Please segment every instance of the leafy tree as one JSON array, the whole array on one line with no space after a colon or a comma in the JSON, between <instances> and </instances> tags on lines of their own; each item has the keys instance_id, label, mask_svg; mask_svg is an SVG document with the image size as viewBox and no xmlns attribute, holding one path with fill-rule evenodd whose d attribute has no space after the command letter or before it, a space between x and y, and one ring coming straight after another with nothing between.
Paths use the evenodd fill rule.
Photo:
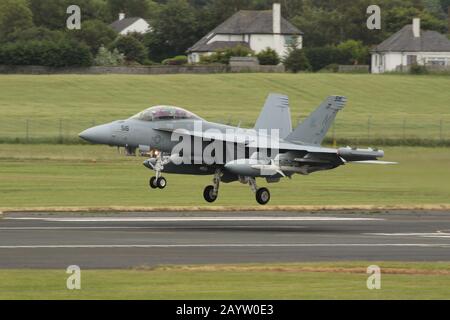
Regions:
<instances>
[{"instance_id":1,"label":"leafy tree","mask_svg":"<svg viewBox=\"0 0 450 320\"><path fill-rule=\"evenodd\" d=\"M81 9L81 15L82 21L85 20L98 19L107 22L111 22L111 17L106 2L103 0L28 0L31 9L33 13L33 21L38 26L43 26L52 29L57 29L61 30L66 28L66 23L68 16L66 12L68 6L73 5L78 5Z\"/></svg>"},{"instance_id":2,"label":"leafy tree","mask_svg":"<svg viewBox=\"0 0 450 320\"><path fill-rule=\"evenodd\" d=\"M124 13L130 17L141 17L146 19L153 18L157 14L158 6L156 3L150 0L129 0L125 1L121 0L107 0L107 5L110 15L115 19L117 18L119 13Z\"/></svg>"},{"instance_id":3,"label":"leafy tree","mask_svg":"<svg viewBox=\"0 0 450 320\"><path fill-rule=\"evenodd\" d=\"M114 42L113 47L117 49L124 54L128 62L137 62L143 64L147 57L147 50L145 46L139 41L131 35L121 36Z\"/></svg>"},{"instance_id":4,"label":"leafy tree","mask_svg":"<svg viewBox=\"0 0 450 320\"><path fill-rule=\"evenodd\" d=\"M386 13L386 23L389 27L389 31L394 32L398 31L404 26L412 23L412 19L416 17L421 18L421 25L422 29L440 31L438 32L444 33L446 32L447 26L446 22L437 18L430 13L426 11L421 11L413 7L406 8L400 7L395 7Z\"/></svg>"},{"instance_id":5,"label":"leafy tree","mask_svg":"<svg viewBox=\"0 0 450 320\"><path fill-rule=\"evenodd\" d=\"M152 60L160 61L168 57L185 54L186 50L195 43L199 39L196 35L196 23L194 9L190 6L186 0L169 0L165 6L160 10L158 15L152 21L153 32L149 33L145 36L145 43L149 51L149 55Z\"/></svg>"},{"instance_id":6,"label":"leafy tree","mask_svg":"<svg viewBox=\"0 0 450 320\"><path fill-rule=\"evenodd\" d=\"M285 65L286 69L294 73L296 73L300 71L307 71L311 69L311 66L303 50L301 49L296 48L294 49L290 49L288 54L287 55L283 60L283 64Z\"/></svg>"},{"instance_id":7,"label":"leafy tree","mask_svg":"<svg viewBox=\"0 0 450 320\"><path fill-rule=\"evenodd\" d=\"M41 26L46 27L50 29L57 29L61 30L65 28L66 24L67 17L66 10L67 9L66 0L29 0L29 4L31 9L33 13L33 20L36 26Z\"/></svg>"},{"instance_id":8,"label":"leafy tree","mask_svg":"<svg viewBox=\"0 0 450 320\"><path fill-rule=\"evenodd\" d=\"M67 34L61 31L51 30L44 27L32 27L27 29L21 30L17 30L5 37L4 41L7 42L31 41L45 41L58 42L63 40L67 38Z\"/></svg>"},{"instance_id":9,"label":"leafy tree","mask_svg":"<svg viewBox=\"0 0 450 320\"><path fill-rule=\"evenodd\" d=\"M70 31L76 39L83 42L91 48L91 53L97 53L101 45L108 46L117 38L117 33L107 25L103 22L99 20L87 20L82 23L81 30L76 30Z\"/></svg>"},{"instance_id":10,"label":"leafy tree","mask_svg":"<svg viewBox=\"0 0 450 320\"><path fill-rule=\"evenodd\" d=\"M370 56L369 52L369 48L363 45L362 41L348 40L337 46L337 49L342 51L342 54L346 56L350 56L351 58L349 62L352 64L360 64L368 62L369 56Z\"/></svg>"},{"instance_id":11,"label":"leafy tree","mask_svg":"<svg viewBox=\"0 0 450 320\"><path fill-rule=\"evenodd\" d=\"M32 27L32 13L28 7L25 0L2 0L0 3L0 39L2 39L8 35L17 31L26 29Z\"/></svg>"},{"instance_id":12,"label":"leafy tree","mask_svg":"<svg viewBox=\"0 0 450 320\"><path fill-rule=\"evenodd\" d=\"M448 8L450 7L450 0L440 0L441 7L443 11L444 12L448 13L448 9L449 10Z\"/></svg>"},{"instance_id":13,"label":"leafy tree","mask_svg":"<svg viewBox=\"0 0 450 320\"><path fill-rule=\"evenodd\" d=\"M257 54L257 57L261 65L278 65L280 62L280 58L277 52L269 47Z\"/></svg>"}]
</instances>

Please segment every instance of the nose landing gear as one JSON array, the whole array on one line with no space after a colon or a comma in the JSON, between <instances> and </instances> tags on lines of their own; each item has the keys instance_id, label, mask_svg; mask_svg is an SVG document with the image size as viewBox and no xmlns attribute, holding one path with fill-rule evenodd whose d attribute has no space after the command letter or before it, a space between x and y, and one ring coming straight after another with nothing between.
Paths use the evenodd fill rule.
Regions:
<instances>
[{"instance_id":1,"label":"nose landing gear","mask_svg":"<svg viewBox=\"0 0 450 320\"><path fill-rule=\"evenodd\" d=\"M160 189L164 189L167 185L167 181L163 176L162 178L161 173L164 169L164 165L168 163L170 160L163 158L161 153L159 153L154 164L153 165L151 161L146 161L146 166L149 167L149 166L156 172L156 176L150 178L149 183L150 188L155 189L159 188Z\"/></svg>"},{"instance_id":2,"label":"nose landing gear","mask_svg":"<svg viewBox=\"0 0 450 320\"><path fill-rule=\"evenodd\" d=\"M207 202L212 203L216 201L218 197L219 186L222 173L220 169L217 169L214 175L213 181L213 185L208 185L210 186L205 187L203 194L204 198Z\"/></svg>"}]
</instances>

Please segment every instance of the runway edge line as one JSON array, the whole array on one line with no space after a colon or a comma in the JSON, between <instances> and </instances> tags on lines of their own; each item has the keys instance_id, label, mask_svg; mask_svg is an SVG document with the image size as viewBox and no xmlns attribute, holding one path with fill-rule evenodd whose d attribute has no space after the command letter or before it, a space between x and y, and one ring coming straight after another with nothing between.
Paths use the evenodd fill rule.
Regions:
<instances>
[{"instance_id":1,"label":"runway edge line","mask_svg":"<svg viewBox=\"0 0 450 320\"><path fill-rule=\"evenodd\" d=\"M252 212L256 211L263 212L271 211L294 212L302 212L341 211L350 211L354 210L365 211L393 211L397 210L420 211L446 211L450 210L450 204L425 204L423 205L387 205L383 206L371 205L325 205L321 206L313 205L289 206L267 206L263 207L259 206L177 206L155 207L130 207L120 206L98 207L48 207L0 208L0 215L11 213L55 213L59 212L70 213L87 213L120 212L125 213L148 212L239 212L243 211Z\"/></svg>"}]
</instances>

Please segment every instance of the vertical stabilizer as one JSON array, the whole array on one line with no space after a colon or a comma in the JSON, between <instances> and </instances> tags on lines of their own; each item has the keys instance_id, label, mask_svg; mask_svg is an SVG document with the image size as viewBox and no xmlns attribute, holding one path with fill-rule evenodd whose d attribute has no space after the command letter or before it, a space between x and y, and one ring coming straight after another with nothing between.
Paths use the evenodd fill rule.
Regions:
<instances>
[{"instance_id":1,"label":"vertical stabilizer","mask_svg":"<svg viewBox=\"0 0 450 320\"><path fill-rule=\"evenodd\" d=\"M338 112L343 109L347 101L346 97L340 96L331 96L325 101L306 119L285 139L292 142L313 145L321 145L335 118Z\"/></svg>"},{"instance_id":2,"label":"vertical stabilizer","mask_svg":"<svg viewBox=\"0 0 450 320\"><path fill-rule=\"evenodd\" d=\"M267 99L264 106L262 111L255 125L255 130L266 129L270 135L270 131L274 129L279 130L279 137L283 139L287 137L291 133L292 129L291 115L290 110L289 104L289 100L287 96L278 94L270 94Z\"/></svg>"}]
</instances>

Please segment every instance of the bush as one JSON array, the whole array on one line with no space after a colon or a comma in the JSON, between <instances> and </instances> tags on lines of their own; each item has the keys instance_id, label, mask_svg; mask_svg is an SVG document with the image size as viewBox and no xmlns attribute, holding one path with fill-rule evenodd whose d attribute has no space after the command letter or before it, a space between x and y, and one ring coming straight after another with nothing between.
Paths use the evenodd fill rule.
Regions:
<instances>
[{"instance_id":1,"label":"bush","mask_svg":"<svg viewBox=\"0 0 450 320\"><path fill-rule=\"evenodd\" d=\"M164 65L183 65L188 63L188 59L187 56L180 55L182 56L176 56L176 57L163 60L162 63Z\"/></svg>"},{"instance_id":2,"label":"bush","mask_svg":"<svg viewBox=\"0 0 450 320\"><path fill-rule=\"evenodd\" d=\"M409 73L415 75L419 75L428 74L428 69L424 66L420 65L416 63L417 64L412 64L410 68Z\"/></svg>"},{"instance_id":3,"label":"bush","mask_svg":"<svg viewBox=\"0 0 450 320\"><path fill-rule=\"evenodd\" d=\"M277 65L280 63L280 59L278 53L274 50L269 47L257 54L257 58L258 58L260 65Z\"/></svg>"},{"instance_id":4,"label":"bush","mask_svg":"<svg viewBox=\"0 0 450 320\"><path fill-rule=\"evenodd\" d=\"M7 44L0 47L0 64L11 65L37 65L53 67L58 67L77 66L84 67L91 66L93 62L92 56L88 47L79 43L65 40L65 41L56 42L48 41L39 41L19 42Z\"/></svg>"},{"instance_id":5,"label":"bush","mask_svg":"<svg viewBox=\"0 0 450 320\"><path fill-rule=\"evenodd\" d=\"M337 64L331 64L329 65L328 65L321 69L319 72L328 72L337 73L339 70L339 65Z\"/></svg>"},{"instance_id":6,"label":"bush","mask_svg":"<svg viewBox=\"0 0 450 320\"><path fill-rule=\"evenodd\" d=\"M290 49L288 55L284 58L283 62L287 70L296 73L300 71L307 71L311 69L311 66L303 50L299 49L295 48L297 49Z\"/></svg>"},{"instance_id":7,"label":"bush","mask_svg":"<svg viewBox=\"0 0 450 320\"><path fill-rule=\"evenodd\" d=\"M232 48L224 49L217 50L216 52L209 56L205 56L201 58L201 62L204 63L212 63L229 64L229 61L231 57L243 57L254 56L254 52L250 49L249 48L244 46L239 45L237 46Z\"/></svg>"},{"instance_id":8,"label":"bush","mask_svg":"<svg viewBox=\"0 0 450 320\"><path fill-rule=\"evenodd\" d=\"M349 51L342 50L337 48L333 46L324 46L326 47L305 48L305 54L309 61L311 65L312 71L317 71L321 70L327 66L333 64L351 64L352 57Z\"/></svg>"},{"instance_id":9,"label":"bush","mask_svg":"<svg viewBox=\"0 0 450 320\"><path fill-rule=\"evenodd\" d=\"M123 36L118 38L112 46L117 49L124 54L128 62L137 62L142 64L147 58L147 50L145 46L141 42L131 35L126 35L128 36Z\"/></svg>"},{"instance_id":10,"label":"bush","mask_svg":"<svg viewBox=\"0 0 450 320\"><path fill-rule=\"evenodd\" d=\"M347 40L336 47L340 51L340 55L349 59L346 64L365 64L369 62L370 55L369 48L363 45L362 41L351 40Z\"/></svg>"},{"instance_id":11,"label":"bush","mask_svg":"<svg viewBox=\"0 0 450 320\"><path fill-rule=\"evenodd\" d=\"M107 49L103 46L102 45L99 49L97 54L95 58L95 65L100 66L116 66L121 65L123 64L125 60L125 56L122 54L116 49L115 48L112 52Z\"/></svg>"}]
</instances>

